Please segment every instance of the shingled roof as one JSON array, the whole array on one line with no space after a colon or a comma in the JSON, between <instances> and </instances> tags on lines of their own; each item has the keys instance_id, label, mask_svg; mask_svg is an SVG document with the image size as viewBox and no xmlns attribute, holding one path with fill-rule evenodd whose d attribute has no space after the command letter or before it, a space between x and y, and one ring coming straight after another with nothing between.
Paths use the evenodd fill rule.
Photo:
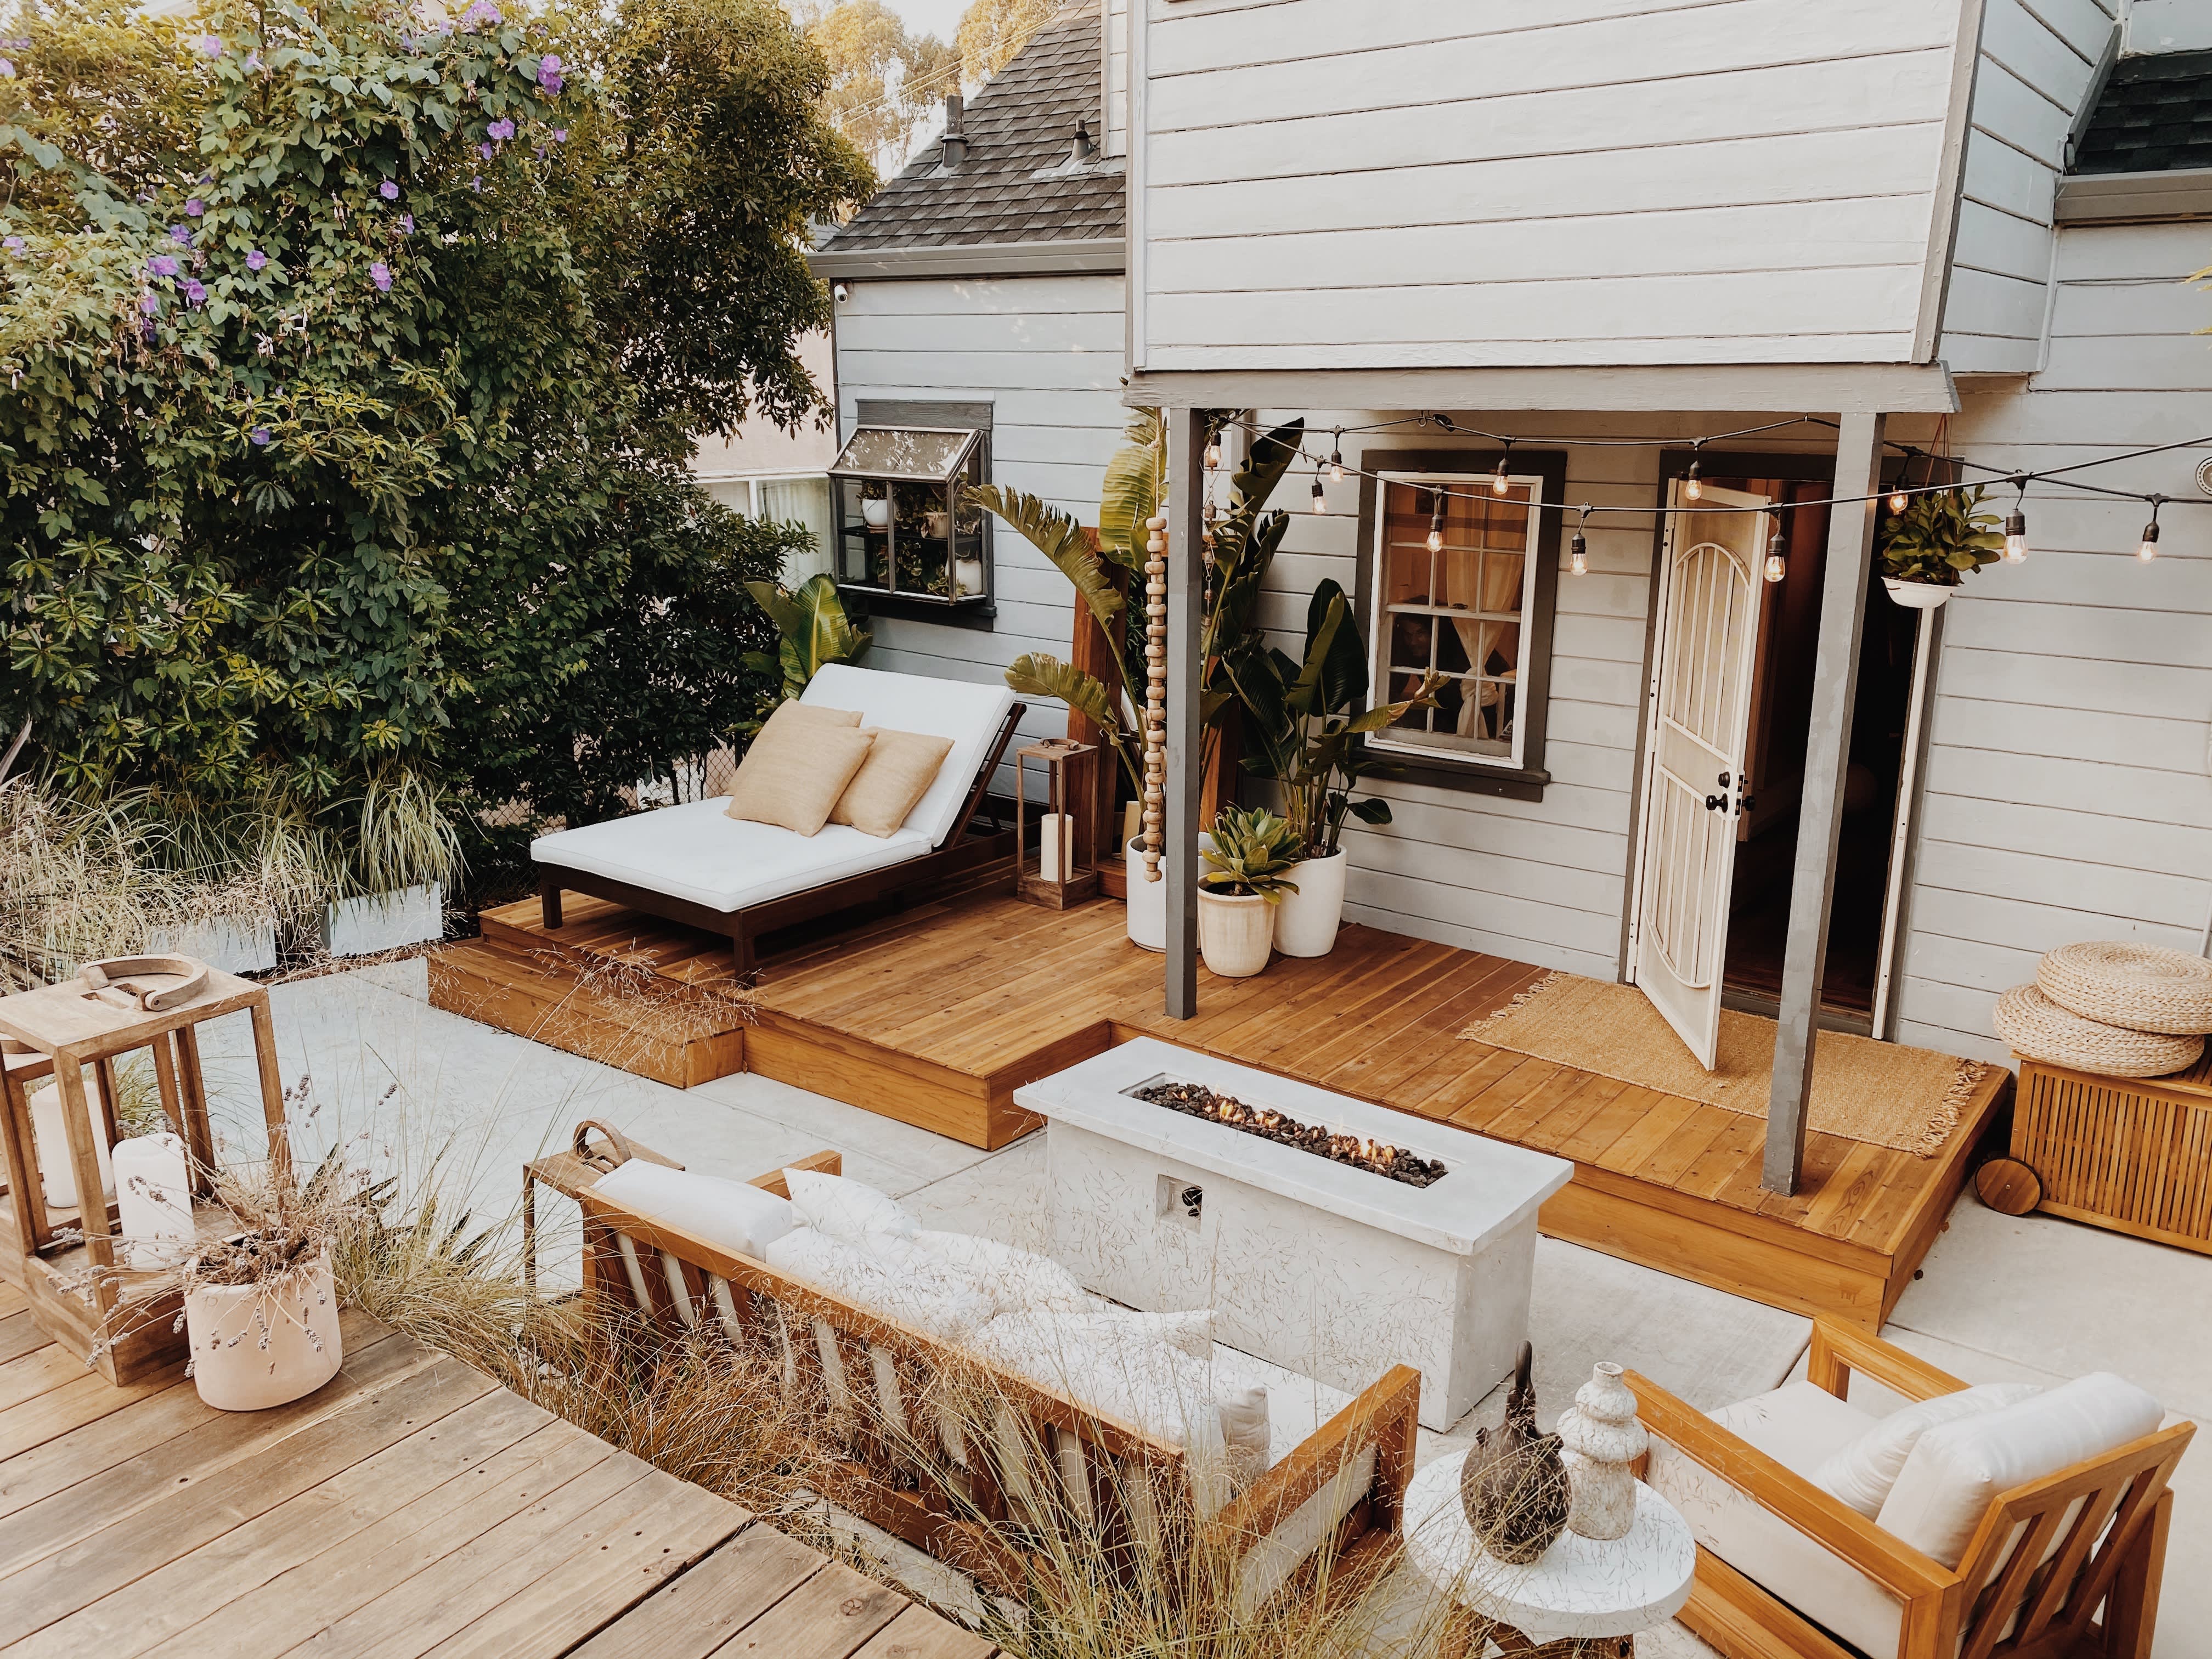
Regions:
<instances>
[{"instance_id":1,"label":"shingled roof","mask_svg":"<svg viewBox=\"0 0 2212 1659\"><path fill-rule=\"evenodd\" d=\"M939 143L930 143L849 221L817 246L817 269L831 276L854 254L882 255L888 269L899 251L988 247L1050 249L1050 244L1119 243L1124 223L1122 166L1103 159L1101 27L1094 3L1064 9L966 106L963 125L969 143L964 159L948 167ZM1100 158L1079 164L1071 161L1071 143L1079 121L1086 123Z\"/></svg>"},{"instance_id":2,"label":"shingled roof","mask_svg":"<svg viewBox=\"0 0 2212 1659\"><path fill-rule=\"evenodd\" d=\"M2212 167L2212 51L2124 58L2115 65L2079 141L2069 171L2075 175L2148 172Z\"/></svg>"}]
</instances>

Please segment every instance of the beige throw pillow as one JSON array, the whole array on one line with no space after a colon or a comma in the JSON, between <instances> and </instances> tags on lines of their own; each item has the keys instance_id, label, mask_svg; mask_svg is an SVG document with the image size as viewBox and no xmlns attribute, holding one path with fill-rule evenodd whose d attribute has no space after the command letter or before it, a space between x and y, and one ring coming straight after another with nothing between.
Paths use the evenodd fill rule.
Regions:
<instances>
[{"instance_id":1,"label":"beige throw pillow","mask_svg":"<svg viewBox=\"0 0 2212 1659\"><path fill-rule=\"evenodd\" d=\"M875 739L866 758L830 811L830 821L853 826L879 839L895 832L930 787L952 745L952 739L875 727L868 734Z\"/></svg>"},{"instance_id":2,"label":"beige throw pillow","mask_svg":"<svg viewBox=\"0 0 2212 1659\"><path fill-rule=\"evenodd\" d=\"M793 699L783 702L773 711L763 726L763 732L772 728L836 727L855 728L860 725L862 715L860 711L805 704Z\"/></svg>"},{"instance_id":3,"label":"beige throw pillow","mask_svg":"<svg viewBox=\"0 0 2212 1659\"><path fill-rule=\"evenodd\" d=\"M726 817L778 825L810 838L819 831L838 799L867 757L873 735L841 720L785 718L804 706L787 702L775 712L748 749L733 781Z\"/></svg>"}]
</instances>

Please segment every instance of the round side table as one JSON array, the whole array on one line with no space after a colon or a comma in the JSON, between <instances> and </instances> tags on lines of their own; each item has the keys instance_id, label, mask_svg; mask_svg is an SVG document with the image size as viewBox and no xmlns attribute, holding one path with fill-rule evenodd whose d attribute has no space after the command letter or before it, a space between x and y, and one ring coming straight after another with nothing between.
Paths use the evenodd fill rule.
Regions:
<instances>
[{"instance_id":1,"label":"round side table","mask_svg":"<svg viewBox=\"0 0 2212 1659\"><path fill-rule=\"evenodd\" d=\"M1635 1521L1623 1538L1602 1542L1565 1532L1534 1563L1518 1566L1500 1562L1480 1551L1461 1505L1460 1479L1465 1452L1434 1462L1414 1476L1406 1493L1406 1550L1413 1564L1459 1606L1469 1659L1482 1659L1484 1641L1494 1642L1504 1653L1548 1659L1629 1659L1635 1633L1668 1620L1687 1601L1694 1582L1697 1548L1686 1522L1665 1499L1639 1481Z\"/></svg>"}]
</instances>

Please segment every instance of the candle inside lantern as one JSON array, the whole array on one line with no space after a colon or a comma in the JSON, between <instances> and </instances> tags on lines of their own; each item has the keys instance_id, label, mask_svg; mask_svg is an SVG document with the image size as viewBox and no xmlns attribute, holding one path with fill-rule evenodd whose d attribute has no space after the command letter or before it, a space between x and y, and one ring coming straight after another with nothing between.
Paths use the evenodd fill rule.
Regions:
<instances>
[{"instance_id":1,"label":"candle inside lantern","mask_svg":"<svg viewBox=\"0 0 2212 1659\"><path fill-rule=\"evenodd\" d=\"M181 1262L195 1236L191 1201L189 1163L184 1141L173 1133L164 1132L118 1141L113 1153L119 1224L128 1266L141 1271L157 1271Z\"/></svg>"},{"instance_id":2,"label":"candle inside lantern","mask_svg":"<svg viewBox=\"0 0 2212 1659\"><path fill-rule=\"evenodd\" d=\"M1073 878L1073 824L1071 815L1048 812L1040 822L1040 874L1044 879L1064 883Z\"/></svg>"},{"instance_id":3,"label":"candle inside lantern","mask_svg":"<svg viewBox=\"0 0 2212 1659\"><path fill-rule=\"evenodd\" d=\"M77 1209L78 1196L60 1090L56 1083L49 1079L31 1091L29 1099L37 1156L42 1176L44 1201L51 1209ZM108 1146L100 1124L96 1081L89 1067L83 1073L86 1098L94 1117L93 1139L105 1197L114 1197L115 1183Z\"/></svg>"}]
</instances>

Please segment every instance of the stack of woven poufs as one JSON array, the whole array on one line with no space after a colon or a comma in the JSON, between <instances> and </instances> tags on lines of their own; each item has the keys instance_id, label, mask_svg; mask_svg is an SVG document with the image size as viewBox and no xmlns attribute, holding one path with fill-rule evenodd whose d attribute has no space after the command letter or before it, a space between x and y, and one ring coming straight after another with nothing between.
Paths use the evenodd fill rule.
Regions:
<instances>
[{"instance_id":1,"label":"stack of woven poufs","mask_svg":"<svg viewBox=\"0 0 2212 1659\"><path fill-rule=\"evenodd\" d=\"M2013 988L1999 996L1993 1018L1996 1030L2024 1058L2106 1075L2142 1078L2162 1076L2190 1067L2203 1055L2206 1033L2212 1033L2212 961L2170 949L2136 944L2091 942L2059 946L2040 958L2034 983Z\"/></svg>"}]
</instances>

